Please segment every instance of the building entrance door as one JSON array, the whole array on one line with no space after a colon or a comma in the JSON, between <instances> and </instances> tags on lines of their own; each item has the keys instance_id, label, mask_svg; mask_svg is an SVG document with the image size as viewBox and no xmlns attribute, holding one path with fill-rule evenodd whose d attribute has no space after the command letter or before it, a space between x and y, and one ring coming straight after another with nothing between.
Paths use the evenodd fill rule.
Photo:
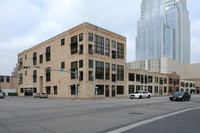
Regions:
<instances>
[{"instance_id":1,"label":"building entrance door","mask_svg":"<svg viewBox=\"0 0 200 133\"><path fill-rule=\"evenodd\" d=\"M109 97L109 85L106 85L106 95L104 96Z\"/></svg>"},{"instance_id":2,"label":"building entrance door","mask_svg":"<svg viewBox=\"0 0 200 133\"><path fill-rule=\"evenodd\" d=\"M112 97L115 97L115 86L112 86Z\"/></svg>"},{"instance_id":3,"label":"building entrance door","mask_svg":"<svg viewBox=\"0 0 200 133\"><path fill-rule=\"evenodd\" d=\"M39 79L40 83L40 93L43 93L43 76L40 76L40 81Z\"/></svg>"},{"instance_id":4,"label":"building entrance door","mask_svg":"<svg viewBox=\"0 0 200 133\"><path fill-rule=\"evenodd\" d=\"M159 90L159 95L163 95L163 91L161 87Z\"/></svg>"},{"instance_id":5,"label":"building entrance door","mask_svg":"<svg viewBox=\"0 0 200 133\"><path fill-rule=\"evenodd\" d=\"M28 89L25 89L24 94L24 96L33 96L33 92L32 88Z\"/></svg>"}]
</instances>

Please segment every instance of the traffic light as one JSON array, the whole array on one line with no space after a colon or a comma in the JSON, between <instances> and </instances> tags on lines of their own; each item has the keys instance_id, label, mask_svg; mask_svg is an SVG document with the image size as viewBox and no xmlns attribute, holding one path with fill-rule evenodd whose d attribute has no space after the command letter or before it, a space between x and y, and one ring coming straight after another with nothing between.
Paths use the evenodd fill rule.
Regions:
<instances>
[{"instance_id":1,"label":"traffic light","mask_svg":"<svg viewBox=\"0 0 200 133\"><path fill-rule=\"evenodd\" d=\"M26 69L30 69L30 66L25 66L22 68Z\"/></svg>"},{"instance_id":2,"label":"traffic light","mask_svg":"<svg viewBox=\"0 0 200 133\"><path fill-rule=\"evenodd\" d=\"M46 72L49 73L51 72L51 68L49 66L47 69L46 67Z\"/></svg>"}]
</instances>

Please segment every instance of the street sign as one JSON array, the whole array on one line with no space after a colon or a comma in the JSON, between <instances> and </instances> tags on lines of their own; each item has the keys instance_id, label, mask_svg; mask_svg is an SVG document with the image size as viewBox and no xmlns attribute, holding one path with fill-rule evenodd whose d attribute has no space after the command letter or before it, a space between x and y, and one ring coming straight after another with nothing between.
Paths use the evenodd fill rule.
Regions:
<instances>
[{"instance_id":1,"label":"street sign","mask_svg":"<svg viewBox=\"0 0 200 133\"><path fill-rule=\"evenodd\" d=\"M62 69L60 69L60 72L64 72L64 70Z\"/></svg>"}]
</instances>

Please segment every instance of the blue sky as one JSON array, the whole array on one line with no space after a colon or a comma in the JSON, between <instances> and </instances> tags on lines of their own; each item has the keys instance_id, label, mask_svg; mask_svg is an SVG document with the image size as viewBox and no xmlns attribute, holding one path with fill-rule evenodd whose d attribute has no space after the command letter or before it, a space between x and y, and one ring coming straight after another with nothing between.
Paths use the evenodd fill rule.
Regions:
<instances>
[{"instance_id":1,"label":"blue sky","mask_svg":"<svg viewBox=\"0 0 200 133\"><path fill-rule=\"evenodd\" d=\"M0 0L0 75L10 75L17 62L17 54L27 49L56 35L80 24L84 22L88 22L109 30L124 36L127 37L127 61L130 62L135 60L135 47L136 27L136 23L140 16L140 8L141 0L103 0L99 1L95 0ZM191 63L200 63L200 55L199 57L200 47L199 43L200 41L200 7L199 9L200 1L198 0L188 0L187 2L190 15L191 27Z\"/></svg>"}]
</instances>

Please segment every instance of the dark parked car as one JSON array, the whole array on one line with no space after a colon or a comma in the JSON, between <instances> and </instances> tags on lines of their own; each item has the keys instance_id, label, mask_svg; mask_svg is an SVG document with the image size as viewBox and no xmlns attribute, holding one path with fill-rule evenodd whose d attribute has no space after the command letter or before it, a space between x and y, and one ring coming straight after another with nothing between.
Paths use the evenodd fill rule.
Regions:
<instances>
[{"instance_id":1,"label":"dark parked car","mask_svg":"<svg viewBox=\"0 0 200 133\"><path fill-rule=\"evenodd\" d=\"M189 101L191 99L191 95L189 93L185 92L176 92L170 96L169 99L172 101L187 101L185 100Z\"/></svg>"},{"instance_id":2,"label":"dark parked car","mask_svg":"<svg viewBox=\"0 0 200 133\"><path fill-rule=\"evenodd\" d=\"M48 98L48 95L45 93L38 93L34 95L34 98Z\"/></svg>"},{"instance_id":3,"label":"dark parked car","mask_svg":"<svg viewBox=\"0 0 200 133\"><path fill-rule=\"evenodd\" d=\"M4 93L0 92L0 98L4 98Z\"/></svg>"}]
</instances>

